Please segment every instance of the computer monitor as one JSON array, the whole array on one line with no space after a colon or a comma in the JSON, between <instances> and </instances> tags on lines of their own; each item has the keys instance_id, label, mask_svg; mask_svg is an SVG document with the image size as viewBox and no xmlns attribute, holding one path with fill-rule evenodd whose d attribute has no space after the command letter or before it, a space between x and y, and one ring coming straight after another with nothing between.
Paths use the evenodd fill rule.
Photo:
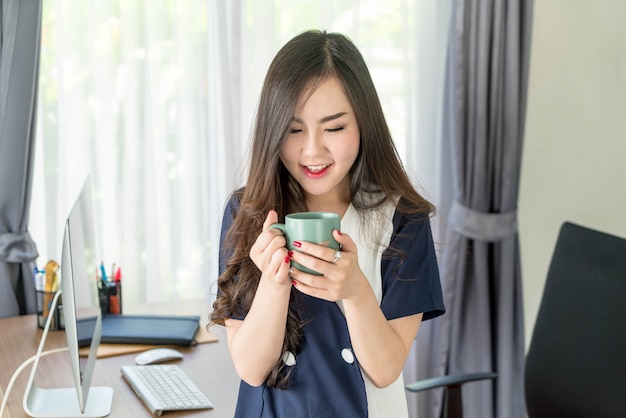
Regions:
<instances>
[{"instance_id":1,"label":"computer monitor","mask_svg":"<svg viewBox=\"0 0 626 418\"><path fill-rule=\"evenodd\" d=\"M112 405L113 389L109 387L92 387L91 382L101 336L101 313L99 309L96 276L95 237L95 228L90 178L87 178L65 222L61 261L61 295L66 337L74 384L74 388L59 388L45 389L37 387L34 382L37 367L49 327L49 320L46 324L24 396L23 405L26 413L32 417L52 418L61 417L104 417L110 414ZM79 333L84 336L86 323L91 324L89 331L91 336L89 354L85 361L79 354L79 346L84 344L84 340L79 343ZM92 321L80 321L83 317L96 318ZM53 300L58 301L58 296Z\"/></svg>"}]
</instances>

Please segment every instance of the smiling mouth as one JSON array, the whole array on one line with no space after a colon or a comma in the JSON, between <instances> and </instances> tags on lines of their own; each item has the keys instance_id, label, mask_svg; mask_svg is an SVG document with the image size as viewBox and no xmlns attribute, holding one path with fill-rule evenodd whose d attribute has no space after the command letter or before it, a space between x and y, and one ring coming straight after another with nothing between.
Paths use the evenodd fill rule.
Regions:
<instances>
[{"instance_id":1,"label":"smiling mouth","mask_svg":"<svg viewBox=\"0 0 626 418\"><path fill-rule=\"evenodd\" d=\"M328 170L331 166L331 164L322 164L318 165L304 165L302 166L305 173L308 177L317 178L322 177Z\"/></svg>"},{"instance_id":2,"label":"smiling mouth","mask_svg":"<svg viewBox=\"0 0 626 418\"><path fill-rule=\"evenodd\" d=\"M329 165L317 165L313 166L305 166L305 168L309 171L313 173L319 173L326 169Z\"/></svg>"}]
</instances>

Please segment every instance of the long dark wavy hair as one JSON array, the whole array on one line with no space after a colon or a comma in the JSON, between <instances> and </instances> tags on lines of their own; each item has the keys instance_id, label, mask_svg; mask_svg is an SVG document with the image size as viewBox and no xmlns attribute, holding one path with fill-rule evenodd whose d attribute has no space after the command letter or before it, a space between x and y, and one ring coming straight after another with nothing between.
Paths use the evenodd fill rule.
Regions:
<instances>
[{"instance_id":1,"label":"long dark wavy hair","mask_svg":"<svg viewBox=\"0 0 626 418\"><path fill-rule=\"evenodd\" d=\"M366 213L395 198L401 197L396 210L408 214L430 214L434 207L416 191L405 171L392 140L372 79L362 56L353 43L344 35L311 30L296 36L283 46L272 61L263 85L253 133L250 164L246 187L236 191L234 197L241 204L227 233L223 245L231 255L225 264L225 269L218 279L219 292L210 317L212 323L224 325L225 320L235 316L244 316L250 308L260 279L261 273L248 255L259 233L269 210L276 210L282 223L286 214L307 210L302 188L291 176L280 160L281 146L289 131L299 97L332 77L338 80L354 111L360 132L360 151L350 173L350 196L353 207L361 213ZM297 294L292 288L283 351L297 353L301 344L303 323L298 311ZM288 388L290 380L290 370L280 358L266 380L267 387Z\"/></svg>"}]
</instances>

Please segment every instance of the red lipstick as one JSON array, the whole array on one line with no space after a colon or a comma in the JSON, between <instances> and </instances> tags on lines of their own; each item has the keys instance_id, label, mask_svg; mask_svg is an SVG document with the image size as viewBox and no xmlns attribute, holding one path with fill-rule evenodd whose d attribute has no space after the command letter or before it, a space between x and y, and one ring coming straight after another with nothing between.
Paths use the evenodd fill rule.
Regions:
<instances>
[{"instance_id":1,"label":"red lipstick","mask_svg":"<svg viewBox=\"0 0 626 418\"><path fill-rule=\"evenodd\" d=\"M302 168L306 176L313 179L318 179L326 175L332 165L327 165L321 170L312 171L309 167L310 166L302 166Z\"/></svg>"}]
</instances>

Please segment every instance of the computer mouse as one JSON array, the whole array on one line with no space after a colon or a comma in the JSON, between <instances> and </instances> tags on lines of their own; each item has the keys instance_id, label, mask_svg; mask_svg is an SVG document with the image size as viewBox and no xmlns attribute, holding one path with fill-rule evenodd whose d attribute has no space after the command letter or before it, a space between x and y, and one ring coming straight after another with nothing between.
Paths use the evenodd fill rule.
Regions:
<instances>
[{"instance_id":1,"label":"computer mouse","mask_svg":"<svg viewBox=\"0 0 626 418\"><path fill-rule=\"evenodd\" d=\"M161 347L147 350L139 354L135 358L135 363L139 365L145 365L152 364L161 363L173 360L178 360L183 358L183 354L177 350L171 348Z\"/></svg>"}]
</instances>

